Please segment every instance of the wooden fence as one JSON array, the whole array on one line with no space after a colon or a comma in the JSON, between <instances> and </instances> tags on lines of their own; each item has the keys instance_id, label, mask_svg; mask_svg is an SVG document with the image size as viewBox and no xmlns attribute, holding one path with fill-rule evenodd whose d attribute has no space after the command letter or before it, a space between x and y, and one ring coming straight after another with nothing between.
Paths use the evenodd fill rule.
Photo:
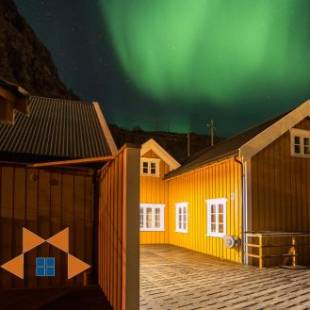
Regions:
<instances>
[{"instance_id":1,"label":"wooden fence","mask_svg":"<svg viewBox=\"0 0 310 310\"><path fill-rule=\"evenodd\" d=\"M22 227L27 228L45 239L67 227L70 229L70 242L69 247L72 254L92 265L94 264L93 257L93 231L94 189L94 169L76 169L56 168L43 169L29 168L24 165L16 164L0 163L0 265L22 253ZM21 280L0 268L0 288L27 288L81 285L85 284L85 279L80 275L71 280L67 280L67 256L59 250L45 243L25 254L25 279ZM48 278L35 277L35 260L36 256L52 256L56 258L56 276Z\"/></svg>"},{"instance_id":2,"label":"wooden fence","mask_svg":"<svg viewBox=\"0 0 310 310\"><path fill-rule=\"evenodd\" d=\"M284 232L271 232L246 233L245 248L245 254L248 260L253 259L249 262L254 264L258 263L259 268L261 269L265 266L270 266L281 265L286 266L288 263L291 268L295 268L299 263L302 264L308 265L310 261L309 251L310 243L310 233Z\"/></svg>"},{"instance_id":3,"label":"wooden fence","mask_svg":"<svg viewBox=\"0 0 310 310\"><path fill-rule=\"evenodd\" d=\"M140 178L139 173L140 154L139 149L125 145L120 151L117 156L100 171L98 242L98 282L114 309L132 310L139 309L139 182Z\"/></svg>"}]
</instances>

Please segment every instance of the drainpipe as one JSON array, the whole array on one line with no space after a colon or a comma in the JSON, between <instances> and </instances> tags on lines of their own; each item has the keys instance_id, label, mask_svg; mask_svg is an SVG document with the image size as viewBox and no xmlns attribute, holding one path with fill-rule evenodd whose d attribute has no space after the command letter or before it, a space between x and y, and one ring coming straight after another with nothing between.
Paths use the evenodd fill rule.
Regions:
<instances>
[{"instance_id":1,"label":"drainpipe","mask_svg":"<svg viewBox=\"0 0 310 310\"><path fill-rule=\"evenodd\" d=\"M247 220L247 211L246 213L247 198L246 187L247 189L246 182L246 168L242 160L241 162L237 157L234 157L235 162L240 165L241 179L242 177L241 188L242 195L241 204L241 211L242 225L241 229L242 241L242 263L244 264L248 264L248 259L246 255L245 256L246 250L246 245L245 247L246 239L246 235L245 235L247 228L247 224L246 226Z\"/></svg>"}]
</instances>

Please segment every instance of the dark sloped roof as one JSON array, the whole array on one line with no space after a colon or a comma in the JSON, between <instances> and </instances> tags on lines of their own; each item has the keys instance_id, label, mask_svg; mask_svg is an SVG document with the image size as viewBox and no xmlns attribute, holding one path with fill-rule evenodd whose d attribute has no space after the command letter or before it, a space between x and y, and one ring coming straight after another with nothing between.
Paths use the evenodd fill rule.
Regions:
<instances>
[{"instance_id":1,"label":"dark sloped roof","mask_svg":"<svg viewBox=\"0 0 310 310\"><path fill-rule=\"evenodd\" d=\"M168 179L185 173L209 163L217 161L237 154L239 148L244 144L266 129L278 120L283 117L286 113L275 118L257 126L251 128L239 134L220 142L212 147L209 147L192 156L180 167L174 170L167 174L165 178Z\"/></svg>"},{"instance_id":2,"label":"dark sloped roof","mask_svg":"<svg viewBox=\"0 0 310 310\"><path fill-rule=\"evenodd\" d=\"M37 97L30 97L30 113L29 117L16 111L16 117L14 125L0 124L0 152L5 153L29 155L36 157L41 157L71 159L112 155L106 141L93 104L85 102Z\"/></svg>"}]
</instances>

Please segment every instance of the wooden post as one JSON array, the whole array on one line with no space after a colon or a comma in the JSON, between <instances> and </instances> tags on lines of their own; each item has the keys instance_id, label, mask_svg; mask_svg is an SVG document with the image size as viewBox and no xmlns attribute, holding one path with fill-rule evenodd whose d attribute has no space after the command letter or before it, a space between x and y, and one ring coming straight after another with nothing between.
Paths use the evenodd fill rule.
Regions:
<instances>
[{"instance_id":1,"label":"wooden post","mask_svg":"<svg viewBox=\"0 0 310 310\"><path fill-rule=\"evenodd\" d=\"M262 240L262 236L260 233L259 238L259 269L262 270L263 266L263 247L262 249L263 244Z\"/></svg>"},{"instance_id":2,"label":"wooden post","mask_svg":"<svg viewBox=\"0 0 310 310\"><path fill-rule=\"evenodd\" d=\"M139 229L140 179L140 149L134 148L125 148L124 167L124 184L123 188L124 192L123 211L123 272L122 276L123 282L123 299L121 310L132 310L139 309L139 233Z\"/></svg>"}]
</instances>

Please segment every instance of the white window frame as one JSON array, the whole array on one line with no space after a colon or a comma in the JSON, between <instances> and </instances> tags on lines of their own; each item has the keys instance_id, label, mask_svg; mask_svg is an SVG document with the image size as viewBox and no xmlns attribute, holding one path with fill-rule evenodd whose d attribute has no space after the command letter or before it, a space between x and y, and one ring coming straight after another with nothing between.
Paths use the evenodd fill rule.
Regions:
<instances>
[{"instance_id":1,"label":"white window frame","mask_svg":"<svg viewBox=\"0 0 310 310\"><path fill-rule=\"evenodd\" d=\"M175 223L176 227L175 231L178 232L183 233L187 233L188 231L188 217L189 219L188 212L188 203L186 202L179 202L181 203L176 203L175 208L176 212L175 213L176 221ZM179 225L179 211L185 208L186 210L186 224L185 228L180 228ZM185 226L184 225L184 221L183 212L180 214L182 214L181 227Z\"/></svg>"},{"instance_id":2,"label":"white window frame","mask_svg":"<svg viewBox=\"0 0 310 310\"><path fill-rule=\"evenodd\" d=\"M141 160L141 166L140 171L142 176L146 176L159 177L160 173L160 159L158 158L150 158L142 157ZM143 163L146 162L148 163L148 171L146 174L143 170ZM156 173L154 174L151 173L151 164L154 163L155 165Z\"/></svg>"},{"instance_id":3,"label":"white window frame","mask_svg":"<svg viewBox=\"0 0 310 310\"><path fill-rule=\"evenodd\" d=\"M165 231L165 205L163 204L143 203L141 204L140 205L140 213L142 208L143 210L144 208L143 217L143 222L144 226L142 228L140 225L140 231ZM151 208L152 210L152 227L146 227L146 215L147 217L146 210L147 208ZM160 209L160 227L155 228L155 209L158 208ZM141 212L140 215L141 217Z\"/></svg>"},{"instance_id":4,"label":"white window frame","mask_svg":"<svg viewBox=\"0 0 310 310\"><path fill-rule=\"evenodd\" d=\"M227 220L226 217L227 199L225 198L219 198L217 199L210 199L206 200L207 206L207 236L216 237L224 237L226 234L226 224ZM216 211L217 209L216 216L216 232L212 232L211 229L211 205L215 205L214 204L216 205ZM221 234L219 231L219 220L218 207L219 203L223 205L223 231Z\"/></svg>"},{"instance_id":5,"label":"white window frame","mask_svg":"<svg viewBox=\"0 0 310 310\"><path fill-rule=\"evenodd\" d=\"M298 157L306 158L310 158L310 154L305 154L305 150L304 139L308 137L310 141L310 131L301 129L293 128L290 130L291 138L291 156ZM295 137L299 137L300 139L300 153L296 153L295 150Z\"/></svg>"}]
</instances>

